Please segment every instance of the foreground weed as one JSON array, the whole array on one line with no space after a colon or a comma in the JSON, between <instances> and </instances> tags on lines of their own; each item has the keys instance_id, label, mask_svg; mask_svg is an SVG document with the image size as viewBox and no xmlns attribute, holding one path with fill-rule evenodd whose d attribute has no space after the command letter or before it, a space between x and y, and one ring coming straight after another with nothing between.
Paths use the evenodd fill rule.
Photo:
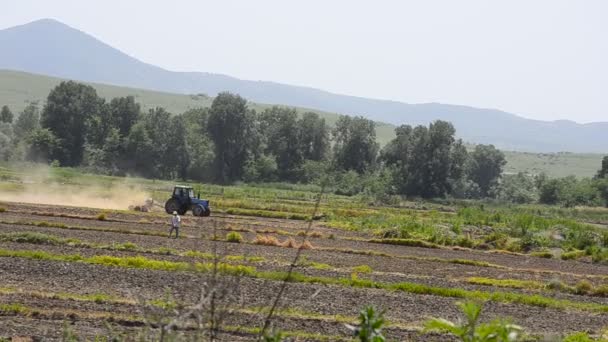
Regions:
<instances>
[{"instance_id":1,"label":"foreground weed","mask_svg":"<svg viewBox=\"0 0 608 342\"><path fill-rule=\"evenodd\" d=\"M385 323L384 312L377 312L371 305L360 312L359 319L359 324L356 326L345 325L353 332L353 335L361 342L384 342L385 338L382 333L381 329Z\"/></svg>"},{"instance_id":2,"label":"foreground weed","mask_svg":"<svg viewBox=\"0 0 608 342\"><path fill-rule=\"evenodd\" d=\"M482 311L482 305L470 301L457 304L465 316L465 321L460 323L456 323L440 318L433 318L428 320L425 324L425 331L438 331L452 334L459 338L463 342L511 342L520 340L520 335L523 329L516 325L511 324L508 320L501 319L497 319L487 323L479 323L480 316Z\"/></svg>"}]
</instances>

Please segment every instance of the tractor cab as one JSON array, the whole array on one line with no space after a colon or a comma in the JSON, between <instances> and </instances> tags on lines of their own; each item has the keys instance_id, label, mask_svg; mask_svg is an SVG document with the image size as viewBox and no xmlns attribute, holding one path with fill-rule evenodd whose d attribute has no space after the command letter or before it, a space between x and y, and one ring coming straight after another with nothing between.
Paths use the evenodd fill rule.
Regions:
<instances>
[{"instance_id":1,"label":"tractor cab","mask_svg":"<svg viewBox=\"0 0 608 342\"><path fill-rule=\"evenodd\" d=\"M181 215L185 214L188 210L192 211L194 216L210 216L209 200L200 200L200 195L195 197L193 188L189 186L176 185L173 190L172 196L165 202L165 209L168 214L175 212Z\"/></svg>"}]
</instances>

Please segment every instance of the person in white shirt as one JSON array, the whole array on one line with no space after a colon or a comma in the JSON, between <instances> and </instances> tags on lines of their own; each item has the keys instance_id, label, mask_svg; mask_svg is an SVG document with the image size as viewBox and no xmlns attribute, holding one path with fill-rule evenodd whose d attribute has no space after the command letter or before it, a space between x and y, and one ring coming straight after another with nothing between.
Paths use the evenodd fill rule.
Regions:
<instances>
[{"instance_id":1,"label":"person in white shirt","mask_svg":"<svg viewBox=\"0 0 608 342\"><path fill-rule=\"evenodd\" d=\"M175 235L175 239L177 239L179 234L179 230L181 221L181 219L177 212L175 210L171 219L171 229L169 233L169 238L171 238L172 233L175 229L176 234Z\"/></svg>"}]
</instances>

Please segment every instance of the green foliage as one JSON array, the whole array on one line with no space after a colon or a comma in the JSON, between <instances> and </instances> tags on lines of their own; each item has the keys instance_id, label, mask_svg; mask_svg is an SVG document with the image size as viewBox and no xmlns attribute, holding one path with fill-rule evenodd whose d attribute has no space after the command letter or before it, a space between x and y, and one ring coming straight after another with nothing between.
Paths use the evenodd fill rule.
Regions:
<instances>
[{"instance_id":1,"label":"green foliage","mask_svg":"<svg viewBox=\"0 0 608 342\"><path fill-rule=\"evenodd\" d=\"M503 168L506 163L504 153L498 150L492 145L476 145L475 150L469 155L471 156L469 168L469 178L479 186L482 198L488 196L493 186L495 186L502 173Z\"/></svg>"},{"instance_id":2,"label":"green foliage","mask_svg":"<svg viewBox=\"0 0 608 342\"><path fill-rule=\"evenodd\" d=\"M504 342L519 341L522 328L516 325L511 324L508 320L501 319L497 319L487 323L479 323L480 316L482 311L482 305L470 301L457 304L465 316L465 321L461 323L456 323L440 318L433 318L425 322L425 331L439 331L449 333L457 337L464 342Z\"/></svg>"},{"instance_id":3,"label":"green foliage","mask_svg":"<svg viewBox=\"0 0 608 342\"><path fill-rule=\"evenodd\" d=\"M388 165L393 167L394 175L394 184L400 194L411 196L419 196L427 198L442 197L452 193L454 184L463 178L465 171L465 165L468 155L463 143L454 139L455 129L451 123L439 120L430 124L428 128L423 126L412 127L408 125L403 125L395 129L396 138L392 141L382 150L381 159Z\"/></svg>"},{"instance_id":4,"label":"green foliage","mask_svg":"<svg viewBox=\"0 0 608 342\"><path fill-rule=\"evenodd\" d=\"M374 169L379 148L379 144L376 140L375 122L360 116L356 117L344 116L340 116L332 133L334 143L333 147L334 151L335 165L338 170L350 171L354 171L360 174Z\"/></svg>"},{"instance_id":5,"label":"green foliage","mask_svg":"<svg viewBox=\"0 0 608 342\"><path fill-rule=\"evenodd\" d=\"M237 232L228 232L226 236L226 241L229 242L238 243L242 242L243 238L241 234Z\"/></svg>"},{"instance_id":6,"label":"green foliage","mask_svg":"<svg viewBox=\"0 0 608 342\"><path fill-rule=\"evenodd\" d=\"M359 315L359 324L355 327L348 326L352 331L357 340L364 342L384 342L385 340L381 330L384 324L385 326L384 312L378 312L373 306L368 306L361 311Z\"/></svg>"},{"instance_id":7,"label":"green foliage","mask_svg":"<svg viewBox=\"0 0 608 342\"><path fill-rule=\"evenodd\" d=\"M497 190L498 194L498 198L507 202L517 203L520 204L533 203L538 200L538 191L535 186L535 178L521 172L515 175L504 175L500 184Z\"/></svg>"},{"instance_id":8,"label":"green foliage","mask_svg":"<svg viewBox=\"0 0 608 342\"><path fill-rule=\"evenodd\" d=\"M25 109L21 112L13 126L16 140L21 140L26 138L35 130L40 127L40 115L39 110L37 104L32 103L25 107Z\"/></svg>"},{"instance_id":9,"label":"green foliage","mask_svg":"<svg viewBox=\"0 0 608 342\"><path fill-rule=\"evenodd\" d=\"M0 122L11 124L13 120L13 114L10 109L7 105L4 105L0 111Z\"/></svg>"},{"instance_id":10,"label":"green foliage","mask_svg":"<svg viewBox=\"0 0 608 342\"><path fill-rule=\"evenodd\" d=\"M583 332L577 332L566 336L562 341L563 342L594 342L594 338L593 340L587 333Z\"/></svg>"},{"instance_id":11,"label":"green foliage","mask_svg":"<svg viewBox=\"0 0 608 342\"><path fill-rule=\"evenodd\" d=\"M222 183L231 182L240 179L243 174L245 164L251 151L255 150L256 130L254 119L255 114L248 109L246 100L239 96L226 92L219 94L213 101L209 114L207 125L207 129L210 137L214 144L215 150L215 160L216 180Z\"/></svg>"},{"instance_id":12,"label":"green foliage","mask_svg":"<svg viewBox=\"0 0 608 342\"><path fill-rule=\"evenodd\" d=\"M367 265L361 265L353 267L353 271L355 272L362 273L370 273L373 271L371 267Z\"/></svg>"},{"instance_id":13,"label":"green foliage","mask_svg":"<svg viewBox=\"0 0 608 342\"><path fill-rule=\"evenodd\" d=\"M103 100L98 97L95 89L89 86L71 81L62 82L51 91L47 99L41 118L42 127L50 130L54 135L60 139L60 147L52 152L51 159L57 159L62 165L71 166L79 166L83 159L85 142L87 138L101 142L105 137L103 133L107 120L104 116L108 113L103 110Z\"/></svg>"}]
</instances>

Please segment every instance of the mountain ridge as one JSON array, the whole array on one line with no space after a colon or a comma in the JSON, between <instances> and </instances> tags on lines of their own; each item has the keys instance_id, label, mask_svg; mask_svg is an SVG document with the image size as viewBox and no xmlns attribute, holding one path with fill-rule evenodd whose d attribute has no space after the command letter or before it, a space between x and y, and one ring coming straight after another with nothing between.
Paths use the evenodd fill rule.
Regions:
<instances>
[{"instance_id":1,"label":"mountain ridge","mask_svg":"<svg viewBox=\"0 0 608 342\"><path fill-rule=\"evenodd\" d=\"M7 46L6 52L0 55L0 69L16 70L82 81L185 94L205 93L211 96L225 90L235 92L254 102L293 106L349 115L361 115L377 121L395 124L425 125L437 119L452 122L456 128L458 136L471 143L491 143L503 149L536 152L608 152L608 122L578 123L567 120L545 121L524 118L501 110L478 108L470 106L435 103L409 104L397 101L336 94L315 88L289 85L276 82L243 80L226 75L204 72L171 71L141 61L80 30L73 28L53 19L43 19L30 23L0 30L0 46Z\"/></svg>"}]
</instances>

